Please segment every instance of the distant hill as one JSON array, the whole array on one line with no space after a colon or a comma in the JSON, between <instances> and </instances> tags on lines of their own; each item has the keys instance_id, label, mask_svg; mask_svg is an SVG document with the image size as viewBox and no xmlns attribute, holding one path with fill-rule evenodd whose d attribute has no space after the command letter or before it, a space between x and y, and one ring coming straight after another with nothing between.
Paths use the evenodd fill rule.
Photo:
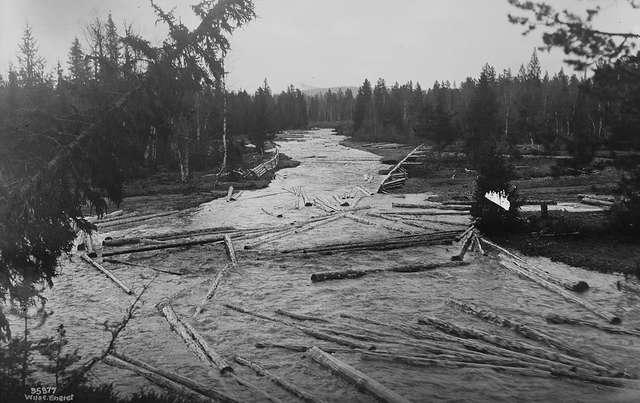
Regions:
<instances>
[{"instance_id":1,"label":"distant hill","mask_svg":"<svg viewBox=\"0 0 640 403\"><path fill-rule=\"evenodd\" d=\"M321 95L331 90L332 92L345 91L349 89L354 92L354 96L357 92L358 88L359 87L347 86L325 87L325 88L311 86L303 84L298 84L294 86L299 89L304 95L309 96Z\"/></svg>"}]
</instances>

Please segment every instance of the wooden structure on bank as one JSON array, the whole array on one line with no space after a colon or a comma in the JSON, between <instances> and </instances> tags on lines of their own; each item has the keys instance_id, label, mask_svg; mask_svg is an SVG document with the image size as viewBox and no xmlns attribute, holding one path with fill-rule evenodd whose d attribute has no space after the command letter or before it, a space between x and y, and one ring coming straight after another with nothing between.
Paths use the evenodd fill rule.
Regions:
<instances>
[{"instance_id":1,"label":"wooden structure on bank","mask_svg":"<svg viewBox=\"0 0 640 403\"><path fill-rule=\"evenodd\" d=\"M275 170L278 164L279 160L279 149L276 147L275 149L276 151L274 156L270 159L249 170L249 172L247 176L252 175L256 177L256 178L260 178L266 174L267 172Z\"/></svg>"},{"instance_id":2,"label":"wooden structure on bank","mask_svg":"<svg viewBox=\"0 0 640 403\"><path fill-rule=\"evenodd\" d=\"M407 167L411 165L422 165L422 162L417 160L424 157L423 149L424 145L420 144L408 154L390 170L383 180L377 192L380 193L385 193L389 190L403 186L408 177Z\"/></svg>"}]
</instances>

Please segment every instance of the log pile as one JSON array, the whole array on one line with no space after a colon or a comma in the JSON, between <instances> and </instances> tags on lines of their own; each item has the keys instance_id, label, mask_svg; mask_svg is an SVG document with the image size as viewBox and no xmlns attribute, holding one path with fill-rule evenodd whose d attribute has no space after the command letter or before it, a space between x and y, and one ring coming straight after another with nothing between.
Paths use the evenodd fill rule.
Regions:
<instances>
[{"instance_id":1,"label":"log pile","mask_svg":"<svg viewBox=\"0 0 640 403\"><path fill-rule=\"evenodd\" d=\"M377 193L386 193L391 190L403 186L409 176L403 167L416 159L412 157L422 157L421 151L423 147L422 143L414 149L391 169L383 179L382 183L378 189Z\"/></svg>"}]
</instances>

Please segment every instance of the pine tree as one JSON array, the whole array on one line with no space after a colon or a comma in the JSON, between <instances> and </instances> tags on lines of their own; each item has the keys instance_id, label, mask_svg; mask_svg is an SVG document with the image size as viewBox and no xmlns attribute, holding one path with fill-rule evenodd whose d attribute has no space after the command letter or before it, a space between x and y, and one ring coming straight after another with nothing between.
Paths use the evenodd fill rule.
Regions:
<instances>
[{"instance_id":1,"label":"pine tree","mask_svg":"<svg viewBox=\"0 0 640 403\"><path fill-rule=\"evenodd\" d=\"M495 90L496 82L495 69L487 63L482 70L471 101L468 116L468 124L470 131L466 144L467 152L475 166L494 149L496 148L499 131L498 114L498 106L497 95Z\"/></svg>"},{"instance_id":2,"label":"pine tree","mask_svg":"<svg viewBox=\"0 0 640 403\"><path fill-rule=\"evenodd\" d=\"M89 68L86 56L77 37L75 37L70 50L67 63L69 68L70 76L71 81L77 84L83 84L87 82L89 77Z\"/></svg>"},{"instance_id":3,"label":"pine tree","mask_svg":"<svg viewBox=\"0 0 640 403\"><path fill-rule=\"evenodd\" d=\"M24 30L21 42L19 46L18 61L19 70L18 71L21 85L28 87L34 87L39 84L42 84L45 80L44 74L45 64L44 58L39 55L39 51L37 41L33 35L31 26L27 24Z\"/></svg>"},{"instance_id":4,"label":"pine tree","mask_svg":"<svg viewBox=\"0 0 640 403\"><path fill-rule=\"evenodd\" d=\"M359 89L355 101L353 117L354 132L358 132L365 127L369 127L372 122L369 121L370 117L370 111L372 107L372 89L371 84L368 79L365 79L362 85Z\"/></svg>"}]
</instances>

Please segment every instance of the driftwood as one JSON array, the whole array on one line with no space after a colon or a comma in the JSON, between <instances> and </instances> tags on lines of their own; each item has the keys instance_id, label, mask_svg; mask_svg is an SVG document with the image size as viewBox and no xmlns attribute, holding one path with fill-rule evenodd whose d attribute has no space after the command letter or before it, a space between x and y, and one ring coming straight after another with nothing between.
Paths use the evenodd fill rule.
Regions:
<instances>
[{"instance_id":1,"label":"driftwood","mask_svg":"<svg viewBox=\"0 0 640 403\"><path fill-rule=\"evenodd\" d=\"M605 374L609 376L616 377L621 374L616 371L611 371L607 368L578 358L572 357L529 344L493 335L483 331L459 326L453 324L433 317L424 317L419 319L417 323L433 326L442 331L459 337L466 338L477 339L496 346L506 349L552 361L590 370L600 374Z\"/></svg>"},{"instance_id":2,"label":"driftwood","mask_svg":"<svg viewBox=\"0 0 640 403\"><path fill-rule=\"evenodd\" d=\"M219 400L206 395L183 384L162 376L157 373L134 365L109 355L102 360L105 364L131 371L144 377L155 384L172 392L177 396L182 397L188 397L194 401L200 401L215 402ZM229 400L220 399L220 401L238 402L230 397Z\"/></svg>"},{"instance_id":3,"label":"driftwood","mask_svg":"<svg viewBox=\"0 0 640 403\"><path fill-rule=\"evenodd\" d=\"M198 358L212 366L219 369L220 373L224 374L229 372L233 372L233 369L224 358L208 346L205 340L190 326L179 319L170 305L166 304L162 304L157 307L169 324L172 330L178 334L185 342L187 346Z\"/></svg>"},{"instance_id":4,"label":"driftwood","mask_svg":"<svg viewBox=\"0 0 640 403\"><path fill-rule=\"evenodd\" d=\"M311 282L321 282L330 280L353 279L362 277L371 274L383 272L411 273L418 272L427 271L439 268L448 267L457 267L469 264L468 263L460 262L446 262L442 263L420 264L387 268L379 268L360 270L350 270L313 273L311 276Z\"/></svg>"},{"instance_id":5,"label":"driftwood","mask_svg":"<svg viewBox=\"0 0 640 403\"><path fill-rule=\"evenodd\" d=\"M379 400L384 402L401 403L408 403L409 401L398 394L390 390L378 382L363 373L339 360L316 347L312 347L307 353L313 360L354 384L360 389L375 397Z\"/></svg>"},{"instance_id":6,"label":"driftwood","mask_svg":"<svg viewBox=\"0 0 640 403\"><path fill-rule=\"evenodd\" d=\"M621 318L614 314L607 312L594 304L576 296L557 284L547 281L534 272L529 271L516 264L510 264L501 258L498 264L502 267L518 274L559 295L569 301L577 304L587 309L593 313L605 319L610 323L615 324L621 323Z\"/></svg>"},{"instance_id":7,"label":"driftwood","mask_svg":"<svg viewBox=\"0 0 640 403\"><path fill-rule=\"evenodd\" d=\"M371 354L366 352L361 354L363 359L384 359L388 361L397 362L404 364L416 366L427 367L460 368L471 368L492 370L502 373L525 376L544 377L555 377L579 380L602 385L617 387L627 387L631 386L636 388L639 386L634 382L618 378L603 377L586 374L580 374L565 370L555 369L548 371L532 368L523 368L485 364L435 359L429 359L403 356L399 355L377 354Z\"/></svg>"},{"instance_id":8,"label":"driftwood","mask_svg":"<svg viewBox=\"0 0 640 403\"><path fill-rule=\"evenodd\" d=\"M85 254L81 254L81 258L94 267L111 279L115 283L129 295L133 294L132 290L128 287L112 273L101 265Z\"/></svg>"},{"instance_id":9,"label":"driftwood","mask_svg":"<svg viewBox=\"0 0 640 403\"><path fill-rule=\"evenodd\" d=\"M341 214L335 214L327 217L323 217L322 219L313 221L301 226L273 234L257 240L244 246L245 249L251 249L255 247L263 244L269 242L291 235L307 231L332 222L338 220L344 216Z\"/></svg>"},{"instance_id":10,"label":"driftwood","mask_svg":"<svg viewBox=\"0 0 640 403\"><path fill-rule=\"evenodd\" d=\"M592 362L609 369L614 369L613 365L600 359L597 359L589 354L576 349L557 339L539 330L535 329L528 325L519 322L510 318L506 318L490 311L481 309L471 304L450 300L446 303L456 308L462 312L473 315L485 321L511 330L524 337L544 344L555 348L571 356Z\"/></svg>"},{"instance_id":11,"label":"driftwood","mask_svg":"<svg viewBox=\"0 0 640 403\"><path fill-rule=\"evenodd\" d=\"M345 214L344 216L356 222L366 224L366 225L377 226L394 231L403 233L411 235L415 232L406 229L395 226L377 222L369 220L365 218L351 214Z\"/></svg>"},{"instance_id":12,"label":"driftwood","mask_svg":"<svg viewBox=\"0 0 640 403\"><path fill-rule=\"evenodd\" d=\"M429 209L438 209L442 210L463 211L467 212L471 209L467 206L453 205L444 205L437 203L431 203L427 204L421 203L392 203L392 208L406 208Z\"/></svg>"},{"instance_id":13,"label":"driftwood","mask_svg":"<svg viewBox=\"0 0 640 403\"><path fill-rule=\"evenodd\" d=\"M218 287L222 280L225 276L229 270L230 266L226 264L217 274L210 287L205 297L199 306L195 309L194 318L201 313L206 303L213 298ZM227 252L231 261L231 266L234 270L238 270L238 263L235 251L231 239L228 235L224 235L224 241Z\"/></svg>"},{"instance_id":14,"label":"driftwood","mask_svg":"<svg viewBox=\"0 0 640 403\"><path fill-rule=\"evenodd\" d=\"M325 323L329 321L325 319L312 316L289 312L281 309L277 309L275 312L280 315L286 316L297 320L304 321L323 322Z\"/></svg>"},{"instance_id":15,"label":"driftwood","mask_svg":"<svg viewBox=\"0 0 640 403\"><path fill-rule=\"evenodd\" d=\"M103 245L113 247L140 243L144 240L150 239L153 240L159 240L163 241L172 239L213 234L233 232L238 231L236 232L254 231L252 230L238 230L233 227L225 226L223 227L216 227L196 230L180 231L169 232L141 237L118 238L114 239L106 239L103 241Z\"/></svg>"},{"instance_id":16,"label":"driftwood","mask_svg":"<svg viewBox=\"0 0 640 403\"><path fill-rule=\"evenodd\" d=\"M168 274L177 275L182 275L185 273L181 272L177 272L169 270L156 268L154 267L142 265L135 263L127 262L122 260L114 259L106 258L108 259L103 259L104 262L108 262L108 263L125 265L130 266L143 268L160 272Z\"/></svg>"},{"instance_id":17,"label":"driftwood","mask_svg":"<svg viewBox=\"0 0 640 403\"><path fill-rule=\"evenodd\" d=\"M182 385L200 394L208 397L216 401L229 402L239 402L238 400L221 392L204 385L202 385L186 377L158 368L152 366L142 361L114 352L110 355L130 366L127 368L143 376L146 371L154 373L160 376ZM121 362L117 366L122 367Z\"/></svg>"},{"instance_id":18,"label":"driftwood","mask_svg":"<svg viewBox=\"0 0 640 403\"><path fill-rule=\"evenodd\" d=\"M248 367L255 371L259 376L263 376L265 377L274 383L280 386L285 390L304 401L308 402L317 403L322 402L307 392L300 389L291 383L274 375L260 365L245 358L239 356L235 356L235 361L240 364Z\"/></svg>"},{"instance_id":19,"label":"driftwood","mask_svg":"<svg viewBox=\"0 0 640 403\"><path fill-rule=\"evenodd\" d=\"M101 253L103 257L120 255L125 254L149 251L183 247L208 244L213 243L218 243L224 241L224 235L210 235L203 238L178 241L168 242L160 244L148 245L137 247L125 248L117 250L105 252Z\"/></svg>"},{"instance_id":20,"label":"driftwood","mask_svg":"<svg viewBox=\"0 0 640 403\"><path fill-rule=\"evenodd\" d=\"M365 249L380 250L384 250L424 245L446 244L451 243L459 231L441 231L432 233L396 237L378 240L336 243L304 248L294 248L281 251L283 253L293 253L302 252L307 253L328 252Z\"/></svg>"},{"instance_id":21,"label":"driftwood","mask_svg":"<svg viewBox=\"0 0 640 403\"><path fill-rule=\"evenodd\" d=\"M333 342L337 344L353 348L360 348L366 350L371 349L372 346L363 344L358 342L353 342L340 337L334 336L307 326L303 326L277 318L255 312L230 304L224 304L224 306L235 311L256 317L273 322L280 323L297 329L308 335L321 340Z\"/></svg>"},{"instance_id":22,"label":"driftwood","mask_svg":"<svg viewBox=\"0 0 640 403\"><path fill-rule=\"evenodd\" d=\"M550 314L545 317L546 321L553 324L560 324L577 325L591 327L608 333L630 335L640 337L640 330L627 329L615 326L610 326L604 325L594 322L575 318L571 318L555 314Z\"/></svg>"}]
</instances>

